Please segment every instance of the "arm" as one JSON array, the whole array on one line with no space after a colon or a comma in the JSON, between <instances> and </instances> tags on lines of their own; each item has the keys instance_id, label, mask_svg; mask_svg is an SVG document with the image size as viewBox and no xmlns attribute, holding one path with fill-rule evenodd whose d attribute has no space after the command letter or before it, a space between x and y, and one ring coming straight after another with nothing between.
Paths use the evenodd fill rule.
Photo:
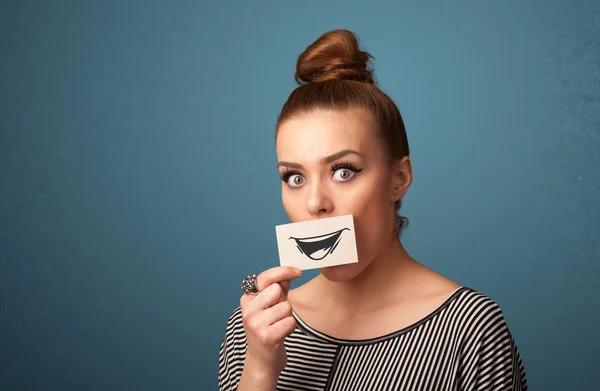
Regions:
<instances>
[{"instance_id":1,"label":"arm","mask_svg":"<svg viewBox=\"0 0 600 391\"><path fill-rule=\"evenodd\" d=\"M250 359L246 360L247 346L241 315L241 309L238 307L232 314L228 321L225 335L220 346L219 359L218 386L219 391L275 391L278 378L278 374L273 374L257 365Z\"/></svg>"},{"instance_id":2,"label":"arm","mask_svg":"<svg viewBox=\"0 0 600 391\"><path fill-rule=\"evenodd\" d=\"M240 299L240 305L230 316L220 350L218 381L220 391L274 391L280 374L287 362L284 339L295 330L296 325L291 304L286 300L291 280L301 276L302 271L296 268L279 266L270 269L260 274L256 279L256 292L245 292Z\"/></svg>"},{"instance_id":3,"label":"arm","mask_svg":"<svg viewBox=\"0 0 600 391\"><path fill-rule=\"evenodd\" d=\"M237 391L275 391L276 389L278 377L276 374L269 374L260 368L256 367L250 362L246 360Z\"/></svg>"}]
</instances>

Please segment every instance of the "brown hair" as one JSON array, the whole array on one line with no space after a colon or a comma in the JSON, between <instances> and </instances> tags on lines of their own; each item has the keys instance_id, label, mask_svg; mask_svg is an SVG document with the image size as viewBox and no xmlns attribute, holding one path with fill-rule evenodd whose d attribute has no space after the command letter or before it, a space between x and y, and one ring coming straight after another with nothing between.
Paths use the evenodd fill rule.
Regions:
<instances>
[{"instance_id":1,"label":"brown hair","mask_svg":"<svg viewBox=\"0 0 600 391\"><path fill-rule=\"evenodd\" d=\"M360 50L357 37L353 32L346 30L333 30L322 35L299 56L296 68L295 79L299 86L289 96L282 109L277 122L277 131L282 122L299 113L309 112L316 109L327 109L342 110L355 107L370 110L379 126L379 133L382 140L385 156L390 162L409 155L409 146L402 116L392 99L378 88L372 70L369 66L369 60L374 59L369 53ZM408 223L408 219L398 215L396 227L399 235ZM396 212L401 208L402 199L396 203Z\"/></svg>"}]
</instances>

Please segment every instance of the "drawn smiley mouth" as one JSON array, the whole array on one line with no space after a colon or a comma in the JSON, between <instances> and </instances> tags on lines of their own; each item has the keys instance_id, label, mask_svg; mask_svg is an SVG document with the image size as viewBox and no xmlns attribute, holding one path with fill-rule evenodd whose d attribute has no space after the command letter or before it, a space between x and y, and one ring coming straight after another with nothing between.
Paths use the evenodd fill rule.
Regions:
<instances>
[{"instance_id":1,"label":"drawn smiley mouth","mask_svg":"<svg viewBox=\"0 0 600 391\"><path fill-rule=\"evenodd\" d=\"M327 234L317 236L300 238L291 237L287 240L291 239L295 240L298 250L312 260L321 260L333 252L339 243L340 242L343 231L351 229L347 228L343 228L343 229Z\"/></svg>"}]
</instances>

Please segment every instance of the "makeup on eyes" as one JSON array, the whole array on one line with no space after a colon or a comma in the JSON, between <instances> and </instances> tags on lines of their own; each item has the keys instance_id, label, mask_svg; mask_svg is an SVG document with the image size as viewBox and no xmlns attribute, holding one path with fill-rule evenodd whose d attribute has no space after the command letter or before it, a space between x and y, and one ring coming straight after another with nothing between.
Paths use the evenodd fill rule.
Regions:
<instances>
[{"instance_id":1,"label":"makeup on eyes","mask_svg":"<svg viewBox=\"0 0 600 391\"><path fill-rule=\"evenodd\" d=\"M347 170L353 173L354 175L347 179L342 181L344 182L352 179L359 173L364 169L359 168L354 164L348 161L340 161L332 164L331 169L331 177L339 170ZM302 176L302 172L296 169L287 167L281 171L280 176L282 181L289 184L290 178L296 175Z\"/></svg>"},{"instance_id":2,"label":"makeup on eyes","mask_svg":"<svg viewBox=\"0 0 600 391\"><path fill-rule=\"evenodd\" d=\"M342 161L332 165L331 170L333 172L335 172L341 169L345 169L350 171L356 174L360 173L362 170L352 163L348 161Z\"/></svg>"}]
</instances>

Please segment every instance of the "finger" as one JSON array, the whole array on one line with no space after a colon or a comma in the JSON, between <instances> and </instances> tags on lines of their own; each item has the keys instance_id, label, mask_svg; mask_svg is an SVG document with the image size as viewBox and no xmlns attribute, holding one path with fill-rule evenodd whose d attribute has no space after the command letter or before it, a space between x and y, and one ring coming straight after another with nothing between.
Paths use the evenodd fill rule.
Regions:
<instances>
[{"instance_id":1,"label":"finger","mask_svg":"<svg viewBox=\"0 0 600 391\"><path fill-rule=\"evenodd\" d=\"M285 318L293 315L293 311L290 302L285 301L276 304L273 306L263 311L259 314L257 316L259 323L265 325L271 325L284 319Z\"/></svg>"},{"instance_id":2,"label":"finger","mask_svg":"<svg viewBox=\"0 0 600 391\"><path fill-rule=\"evenodd\" d=\"M244 293L240 298L240 305L242 308L242 310L246 306L256 297L258 293Z\"/></svg>"},{"instance_id":3,"label":"finger","mask_svg":"<svg viewBox=\"0 0 600 391\"><path fill-rule=\"evenodd\" d=\"M257 295L250 301L246 305L246 310L248 314L253 314L264 310L278 303L280 298L283 293L281 286L277 283L275 283L270 285L264 290Z\"/></svg>"},{"instance_id":4,"label":"finger","mask_svg":"<svg viewBox=\"0 0 600 391\"><path fill-rule=\"evenodd\" d=\"M277 283L281 281L295 279L301 276L302 272L300 269L294 267L288 266L279 266L267 270L263 272L258 276L256 281L259 291L264 289L273 283Z\"/></svg>"},{"instance_id":5,"label":"finger","mask_svg":"<svg viewBox=\"0 0 600 391\"><path fill-rule=\"evenodd\" d=\"M284 281L280 281L279 283L282 288L284 295L288 295L287 294L290 288L291 282L291 280L282 280Z\"/></svg>"},{"instance_id":6,"label":"finger","mask_svg":"<svg viewBox=\"0 0 600 391\"><path fill-rule=\"evenodd\" d=\"M280 282L279 283L279 284L282 288L282 294L281 294L279 299L278 302L282 302L287 301L288 297L287 296L290 288L291 282L290 280L285 280Z\"/></svg>"},{"instance_id":7,"label":"finger","mask_svg":"<svg viewBox=\"0 0 600 391\"><path fill-rule=\"evenodd\" d=\"M251 292L247 293L243 293L241 297L240 298L240 306L243 308L255 298L260 292Z\"/></svg>"},{"instance_id":8,"label":"finger","mask_svg":"<svg viewBox=\"0 0 600 391\"><path fill-rule=\"evenodd\" d=\"M283 342L284 339L294 331L297 325L296 319L292 316L289 316L269 326L269 333L273 335L275 340L278 342Z\"/></svg>"}]
</instances>

